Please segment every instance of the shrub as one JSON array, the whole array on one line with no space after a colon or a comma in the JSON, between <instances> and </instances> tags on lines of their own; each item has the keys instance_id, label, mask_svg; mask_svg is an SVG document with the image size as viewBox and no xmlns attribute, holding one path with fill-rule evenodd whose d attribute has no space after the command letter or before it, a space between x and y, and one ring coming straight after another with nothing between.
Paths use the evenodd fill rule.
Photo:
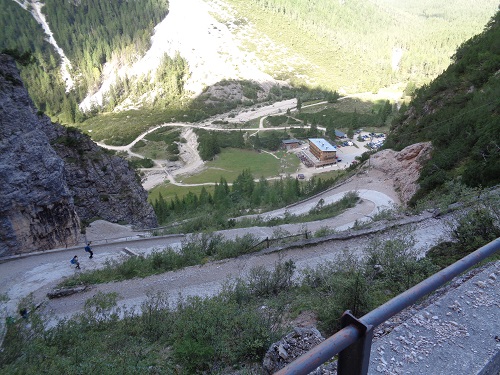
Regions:
<instances>
[{"instance_id":1,"label":"shrub","mask_svg":"<svg viewBox=\"0 0 500 375\"><path fill-rule=\"evenodd\" d=\"M290 289L293 285L292 278L296 267L292 259L285 262L278 262L275 266L274 271L269 271L262 266L253 268L250 272L248 278L248 287L252 294L258 296L265 296L276 295L283 291Z\"/></svg>"},{"instance_id":2,"label":"shrub","mask_svg":"<svg viewBox=\"0 0 500 375\"><path fill-rule=\"evenodd\" d=\"M315 232L313 236L317 238L322 237L324 237L335 233L337 231L333 228L327 227L328 226L323 226Z\"/></svg>"},{"instance_id":3,"label":"shrub","mask_svg":"<svg viewBox=\"0 0 500 375\"><path fill-rule=\"evenodd\" d=\"M500 229L498 212L495 211L495 204L491 210L483 207L477 207L469 211L457 213L455 220L450 223L450 236L453 241L448 241L442 242L430 249L427 254L427 257L440 267L444 268L483 246L496 238L500 237Z\"/></svg>"},{"instance_id":4,"label":"shrub","mask_svg":"<svg viewBox=\"0 0 500 375\"><path fill-rule=\"evenodd\" d=\"M392 295L396 295L408 289L420 281L432 275L438 269L427 259L419 259L419 253L414 249L415 241L412 236L406 233L401 233L392 239L384 242L375 241L367 248L368 257L366 265L366 273L371 275L374 283L379 283L383 289L389 291Z\"/></svg>"},{"instance_id":5,"label":"shrub","mask_svg":"<svg viewBox=\"0 0 500 375\"><path fill-rule=\"evenodd\" d=\"M232 299L217 296L209 299L194 297L181 301L173 322L172 346L173 354L177 362L183 366L186 373L193 373L204 371L214 373L229 365L262 358L267 348L276 337L277 316L269 316L270 312L263 312L254 304L239 305Z\"/></svg>"},{"instance_id":6,"label":"shrub","mask_svg":"<svg viewBox=\"0 0 500 375\"><path fill-rule=\"evenodd\" d=\"M133 169L144 168L151 168L154 166L154 162L152 159L146 158L137 158L139 159L134 159L128 162Z\"/></svg>"}]
</instances>

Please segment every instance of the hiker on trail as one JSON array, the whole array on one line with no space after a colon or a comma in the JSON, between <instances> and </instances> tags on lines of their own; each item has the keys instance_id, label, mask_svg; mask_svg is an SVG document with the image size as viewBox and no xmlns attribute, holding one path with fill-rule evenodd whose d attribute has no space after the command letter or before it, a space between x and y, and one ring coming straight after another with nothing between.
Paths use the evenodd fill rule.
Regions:
<instances>
[{"instance_id":1,"label":"hiker on trail","mask_svg":"<svg viewBox=\"0 0 500 375\"><path fill-rule=\"evenodd\" d=\"M85 249L86 252L90 253L89 259L93 258L93 251L92 251L90 246L91 242L87 243L87 244L84 249Z\"/></svg>"},{"instance_id":2,"label":"hiker on trail","mask_svg":"<svg viewBox=\"0 0 500 375\"><path fill-rule=\"evenodd\" d=\"M22 318L27 319L28 317L28 310L25 308L21 308L19 312Z\"/></svg>"},{"instance_id":3,"label":"hiker on trail","mask_svg":"<svg viewBox=\"0 0 500 375\"><path fill-rule=\"evenodd\" d=\"M76 255L71 259L70 263L76 266L76 269L80 269L80 266L77 255Z\"/></svg>"}]
</instances>

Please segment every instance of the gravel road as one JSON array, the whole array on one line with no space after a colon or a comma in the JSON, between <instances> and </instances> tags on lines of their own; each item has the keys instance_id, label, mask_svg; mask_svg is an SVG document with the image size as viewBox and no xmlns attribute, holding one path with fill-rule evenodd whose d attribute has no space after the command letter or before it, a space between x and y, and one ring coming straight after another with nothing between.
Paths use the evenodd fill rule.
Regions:
<instances>
[{"instance_id":1,"label":"gravel road","mask_svg":"<svg viewBox=\"0 0 500 375\"><path fill-rule=\"evenodd\" d=\"M228 278L244 276L251 268L258 266L272 268L278 260L293 260L299 271L334 259L345 250L354 251L362 256L363 250L373 239L375 235L361 236L353 239L329 241L306 247L302 246L279 251L243 256L238 258L209 263L142 279L136 279L94 286L88 291L63 298L49 300L46 296L63 278L79 272L70 267L69 261L75 254L79 255L83 271L103 267L108 261L123 259L131 254L123 248L136 253L147 253L155 249L159 249L180 244L183 236L175 236L147 239L139 239L138 234L125 227L103 222L96 222L88 229L87 238L95 241L93 259L87 259L83 248L58 250L0 263L0 295L4 296L0 310L3 322L5 317L16 315L17 305L22 298L32 292L37 303L43 302L44 311L52 313L55 319L68 317L82 310L85 301L99 291L106 292L117 292L119 296L118 305L137 310L141 303L146 300L148 294L160 291L168 294L170 300L173 304L180 296L208 296L217 293ZM323 197L326 201L341 197L345 192L357 190L363 199L356 207L335 218L312 223L292 225L283 225L282 229L292 233L302 232L305 227L312 232L322 227L337 228L345 228L351 226L353 222L373 215L381 204L386 207L399 202L390 182L379 177L377 171L371 170L352 179L346 183L316 197L311 200L288 208L289 212L302 212ZM429 218L414 225L412 233L417 240L417 247L423 253L432 245L438 242L445 232L446 226L442 220ZM221 232L231 239L249 232L264 238L271 235L276 228L255 227L244 229L235 229ZM116 241L102 241L114 237L128 238L128 242ZM267 215L279 215L284 210L277 210ZM395 235L389 231L383 235L389 237ZM137 240L132 242L133 235ZM358 189L361 185L366 189Z\"/></svg>"}]
</instances>

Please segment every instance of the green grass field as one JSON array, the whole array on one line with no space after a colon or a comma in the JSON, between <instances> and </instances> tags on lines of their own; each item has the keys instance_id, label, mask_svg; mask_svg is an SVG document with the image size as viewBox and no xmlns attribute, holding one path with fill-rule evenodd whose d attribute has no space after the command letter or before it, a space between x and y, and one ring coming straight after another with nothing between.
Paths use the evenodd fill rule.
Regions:
<instances>
[{"instance_id":1,"label":"green grass field","mask_svg":"<svg viewBox=\"0 0 500 375\"><path fill-rule=\"evenodd\" d=\"M218 182L222 176L229 182L233 182L240 173L245 169L249 169L256 179L264 175L265 178L278 176L282 171L280 160L269 154L264 152L260 153L252 150L232 149L225 149L217 156L216 160L205 163L207 169L199 174L182 179L182 182L189 183ZM293 173L297 169L299 162L298 158L294 155L288 154L283 154L283 162L286 166L283 169L283 173Z\"/></svg>"},{"instance_id":2,"label":"green grass field","mask_svg":"<svg viewBox=\"0 0 500 375\"><path fill-rule=\"evenodd\" d=\"M219 182L221 177L225 178L228 183L232 183L243 170L249 168L256 179L262 176L267 178L272 177L276 177L281 173L292 173L296 172L299 165L299 159L293 154L286 153L281 151L276 153L280 160L265 152L259 153L255 151L236 149L225 149L218 155L217 159L206 163L207 169L196 175L185 177L179 176L176 181L180 182L190 184ZM186 187L178 186L166 183L152 189L149 193L149 200L152 202L157 199L160 192L164 198L168 200L177 196L181 198L191 191L197 195L201 192L202 186ZM213 193L213 186L204 186L208 192Z\"/></svg>"},{"instance_id":3,"label":"green grass field","mask_svg":"<svg viewBox=\"0 0 500 375\"><path fill-rule=\"evenodd\" d=\"M199 196L203 186L195 186L191 187L177 186L170 183L165 183L160 185L159 185L149 191L148 200L152 203L158 198L160 193L161 193L164 199L168 201L172 199L177 195L181 199L190 192L191 192ZM213 194L214 190L214 186L204 186L207 192Z\"/></svg>"}]
</instances>

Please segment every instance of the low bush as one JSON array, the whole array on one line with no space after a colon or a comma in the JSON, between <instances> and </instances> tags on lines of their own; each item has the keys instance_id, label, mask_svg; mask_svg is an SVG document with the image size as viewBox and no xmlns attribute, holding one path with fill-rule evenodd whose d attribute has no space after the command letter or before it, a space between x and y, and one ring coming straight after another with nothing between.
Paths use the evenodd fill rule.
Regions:
<instances>
[{"instance_id":1,"label":"low bush","mask_svg":"<svg viewBox=\"0 0 500 375\"><path fill-rule=\"evenodd\" d=\"M146 158L139 158L137 159L136 159L129 161L130 166L134 169L143 168L152 168L154 165L154 163L152 159Z\"/></svg>"},{"instance_id":2,"label":"low bush","mask_svg":"<svg viewBox=\"0 0 500 375\"><path fill-rule=\"evenodd\" d=\"M455 219L450 224L450 236L452 240L442 242L430 249L426 255L429 259L440 267L444 268L497 238L500 237L500 217L495 210L497 206L492 206L492 209L484 207L476 207L471 210L463 212L458 212Z\"/></svg>"}]
</instances>

